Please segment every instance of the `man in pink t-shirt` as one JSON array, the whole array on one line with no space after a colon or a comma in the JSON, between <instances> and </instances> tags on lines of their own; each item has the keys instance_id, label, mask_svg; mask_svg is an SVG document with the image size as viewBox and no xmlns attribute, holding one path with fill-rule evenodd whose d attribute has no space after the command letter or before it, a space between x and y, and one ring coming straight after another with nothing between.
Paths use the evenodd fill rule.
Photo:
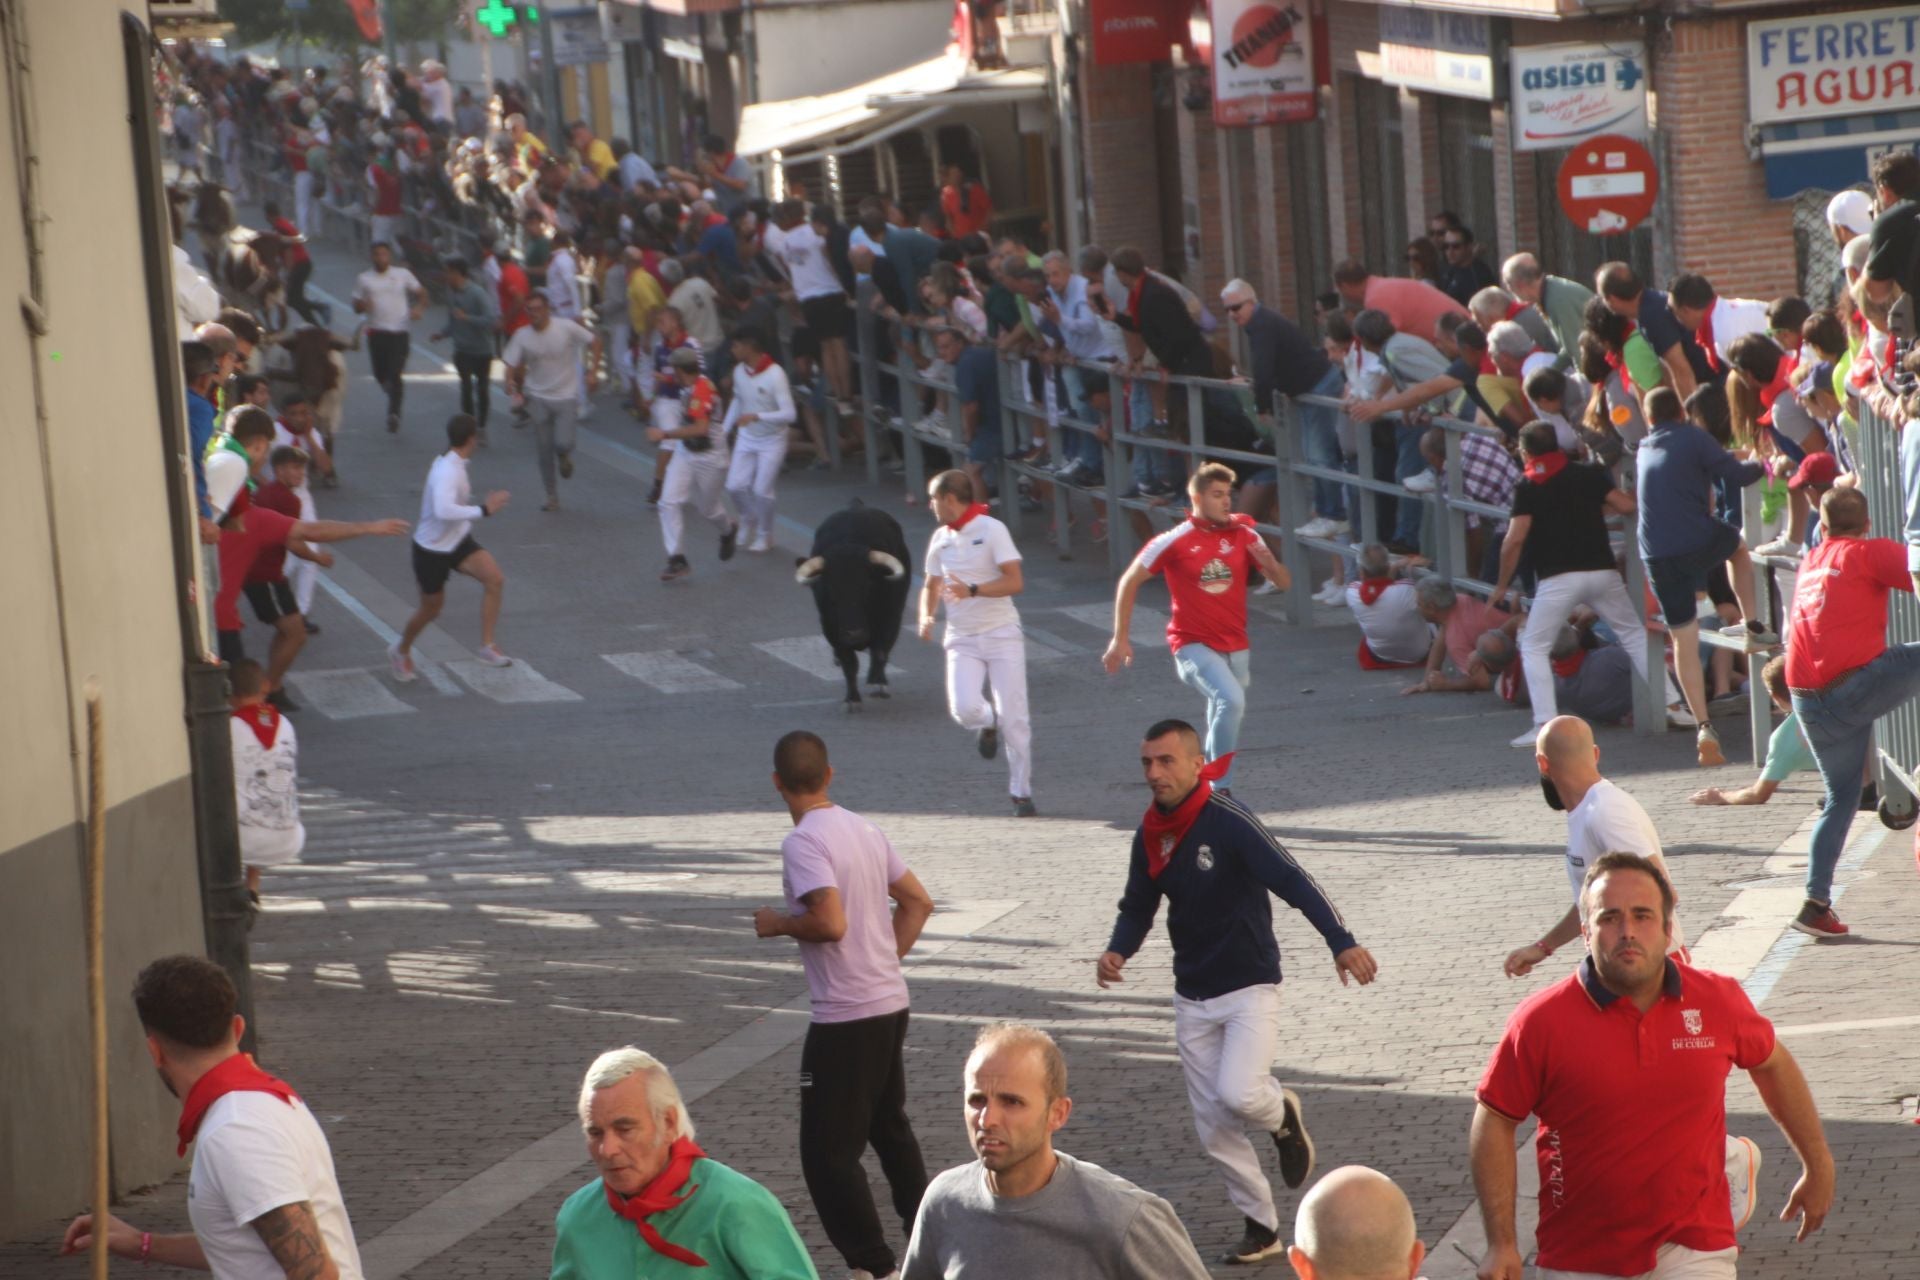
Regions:
<instances>
[{"instance_id":1,"label":"man in pink t-shirt","mask_svg":"<svg viewBox=\"0 0 1920 1280\"><path fill-rule=\"evenodd\" d=\"M910 1234L927 1181L923 1157L906 1112L903 1049L910 1005L900 960L912 948L933 908L933 902L883 834L866 820L834 804L827 795L833 774L823 740L811 733L794 730L775 744L773 781L795 825L782 844L782 876L787 906L756 911L755 930L759 937L789 936L798 941L813 1011L800 1063L800 1151L803 1174L825 1233L851 1269L885 1277L897 1268L860 1161L870 1141L879 1157L905 1237Z\"/></svg>"},{"instance_id":2,"label":"man in pink t-shirt","mask_svg":"<svg viewBox=\"0 0 1920 1280\"><path fill-rule=\"evenodd\" d=\"M1492 689L1495 677L1476 652L1481 636L1492 629L1514 635L1525 618L1496 609L1475 597L1460 595L1444 577L1430 576L1419 581L1415 587L1417 607L1422 617L1436 628L1423 679L1403 691L1408 694L1451 691L1468 692ZM1448 676L1443 668L1448 658L1458 675Z\"/></svg>"},{"instance_id":3,"label":"man in pink t-shirt","mask_svg":"<svg viewBox=\"0 0 1920 1280\"><path fill-rule=\"evenodd\" d=\"M1392 320L1395 331L1429 339L1435 333L1437 324L1444 317L1465 315L1465 309L1449 295L1422 280L1374 276L1361 262L1348 258L1335 266L1333 278L1344 307L1349 313L1372 308L1383 312Z\"/></svg>"}]
</instances>

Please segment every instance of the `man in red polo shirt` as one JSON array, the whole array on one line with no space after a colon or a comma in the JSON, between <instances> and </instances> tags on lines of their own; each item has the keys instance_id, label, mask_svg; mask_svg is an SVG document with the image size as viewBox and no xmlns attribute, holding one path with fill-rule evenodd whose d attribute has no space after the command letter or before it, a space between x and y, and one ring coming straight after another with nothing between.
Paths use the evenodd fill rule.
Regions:
<instances>
[{"instance_id":1,"label":"man in red polo shirt","mask_svg":"<svg viewBox=\"0 0 1920 1280\"><path fill-rule=\"evenodd\" d=\"M1799 573L1787 643L1787 679L1793 706L1826 786L1823 804L1812 833L1805 902L1792 924L1796 930L1818 937L1849 933L1832 909L1832 879L1857 807L1860 779L1871 748L1874 721L1920 695L1920 644L1886 645L1889 591L1914 591L1913 570L1920 570L1920 549L1904 548L1892 539L1871 537L1867 500L1856 488L1834 488L1821 501L1823 540L1805 557Z\"/></svg>"},{"instance_id":2,"label":"man in red polo shirt","mask_svg":"<svg viewBox=\"0 0 1920 1280\"><path fill-rule=\"evenodd\" d=\"M1472 1170L1489 1246L1478 1273L1482 1280L1522 1280L1523 1264L1515 1229L1516 1128L1527 1115L1539 1116L1536 1150L1540 1176L1537 1275L1540 1280L1593 1280L1608 1276L1658 1280L1734 1280L1738 1252L1725 1167L1727 1077L1735 1067L1745 1070L1804 1166L1780 1219L1800 1218L1797 1241L1819 1229L1833 1201L1834 1168L1813 1098L1799 1067L1736 981L1667 956L1673 890L1655 862L1636 854L1611 852L1594 861L1579 898L1588 956L1574 974L1525 1000L1511 1017L1479 1084L1471 1140Z\"/></svg>"},{"instance_id":3,"label":"man in red polo shirt","mask_svg":"<svg viewBox=\"0 0 1920 1280\"><path fill-rule=\"evenodd\" d=\"M1253 517L1232 512L1234 471L1219 462L1198 467L1188 482L1193 515L1146 543L1119 583L1115 599L1113 635L1101 661L1110 675L1133 663L1129 636L1132 609L1140 586L1153 574L1164 575L1172 604L1167 634L1179 679L1207 699L1205 754L1209 761L1226 762L1213 790L1230 796L1231 756L1236 748L1250 674L1246 597L1250 563L1283 592L1290 586L1290 576L1255 530Z\"/></svg>"}]
</instances>

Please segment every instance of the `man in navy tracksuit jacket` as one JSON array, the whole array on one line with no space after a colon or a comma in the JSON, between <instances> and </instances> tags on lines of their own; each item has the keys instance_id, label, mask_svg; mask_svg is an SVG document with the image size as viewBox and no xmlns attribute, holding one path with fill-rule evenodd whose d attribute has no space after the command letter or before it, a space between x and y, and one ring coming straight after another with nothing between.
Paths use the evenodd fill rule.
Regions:
<instances>
[{"instance_id":1,"label":"man in navy tracksuit jacket","mask_svg":"<svg viewBox=\"0 0 1920 1280\"><path fill-rule=\"evenodd\" d=\"M1342 984L1351 976L1364 985L1373 979L1377 967L1319 886L1245 806L1211 788L1232 758L1206 763L1196 729L1181 720L1164 720L1149 728L1142 749L1142 766L1155 799L1133 840L1128 880L1108 949L1097 965L1100 986L1121 981L1121 969L1146 938L1163 896L1169 901L1168 930L1174 953L1176 1038L1200 1141L1227 1179L1230 1199L1246 1218L1246 1235L1221 1261L1257 1262L1283 1251L1271 1189L1246 1130L1267 1131L1278 1149L1283 1180L1292 1189L1301 1185L1313 1169L1313 1146L1303 1124L1299 1097L1271 1076L1279 1025L1281 970L1268 893L1276 894L1310 920L1331 948Z\"/></svg>"}]
</instances>

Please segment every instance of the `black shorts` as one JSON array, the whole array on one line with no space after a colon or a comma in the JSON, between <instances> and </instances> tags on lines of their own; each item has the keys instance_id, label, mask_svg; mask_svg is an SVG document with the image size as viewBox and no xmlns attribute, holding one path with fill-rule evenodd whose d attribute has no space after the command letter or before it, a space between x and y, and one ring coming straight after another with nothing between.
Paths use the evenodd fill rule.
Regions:
<instances>
[{"instance_id":1,"label":"black shorts","mask_svg":"<svg viewBox=\"0 0 1920 1280\"><path fill-rule=\"evenodd\" d=\"M299 612L294 594L289 582L283 577L271 582L245 584L242 589L256 616L261 622L273 625L282 617L295 615Z\"/></svg>"},{"instance_id":2,"label":"black shorts","mask_svg":"<svg viewBox=\"0 0 1920 1280\"><path fill-rule=\"evenodd\" d=\"M1698 616L1697 597L1723 565L1739 548L1742 536L1740 529L1716 520L1717 529L1712 541L1703 547L1682 555L1650 558L1645 565L1653 591L1669 630L1695 621Z\"/></svg>"},{"instance_id":3,"label":"black shorts","mask_svg":"<svg viewBox=\"0 0 1920 1280\"><path fill-rule=\"evenodd\" d=\"M847 338L851 323L850 307L844 294L836 293L802 299L800 303L806 326L817 341L823 341Z\"/></svg>"},{"instance_id":4,"label":"black shorts","mask_svg":"<svg viewBox=\"0 0 1920 1280\"><path fill-rule=\"evenodd\" d=\"M452 551L440 552L427 549L414 542L412 546L413 570L421 592L426 595L435 595L443 592L450 576L465 560L483 549L469 533Z\"/></svg>"}]
</instances>

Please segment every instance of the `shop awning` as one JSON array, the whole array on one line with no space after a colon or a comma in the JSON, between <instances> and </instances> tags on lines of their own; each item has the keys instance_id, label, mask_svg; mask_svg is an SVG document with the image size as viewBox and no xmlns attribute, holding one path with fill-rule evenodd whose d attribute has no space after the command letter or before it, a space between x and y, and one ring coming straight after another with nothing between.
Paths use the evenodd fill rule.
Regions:
<instances>
[{"instance_id":1,"label":"shop awning","mask_svg":"<svg viewBox=\"0 0 1920 1280\"><path fill-rule=\"evenodd\" d=\"M1763 157L1767 195L1772 198L1790 198L1805 190L1838 191L1867 181L1870 156L1893 146L1911 149L1920 144L1920 109L1873 114L1822 118L1758 126L1759 148Z\"/></svg>"},{"instance_id":2,"label":"shop awning","mask_svg":"<svg viewBox=\"0 0 1920 1280\"><path fill-rule=\"evenodd\" d=\"M963 58L949 54L831 94L749 105L744 112L735 148L739 155L754 157L781 151L783 163L803 162L823 154L858 150L955 107L1034 100L1044 97L1048 83L1044 67L985 71L975 69Z\"/></svg>"}]
</instances>

